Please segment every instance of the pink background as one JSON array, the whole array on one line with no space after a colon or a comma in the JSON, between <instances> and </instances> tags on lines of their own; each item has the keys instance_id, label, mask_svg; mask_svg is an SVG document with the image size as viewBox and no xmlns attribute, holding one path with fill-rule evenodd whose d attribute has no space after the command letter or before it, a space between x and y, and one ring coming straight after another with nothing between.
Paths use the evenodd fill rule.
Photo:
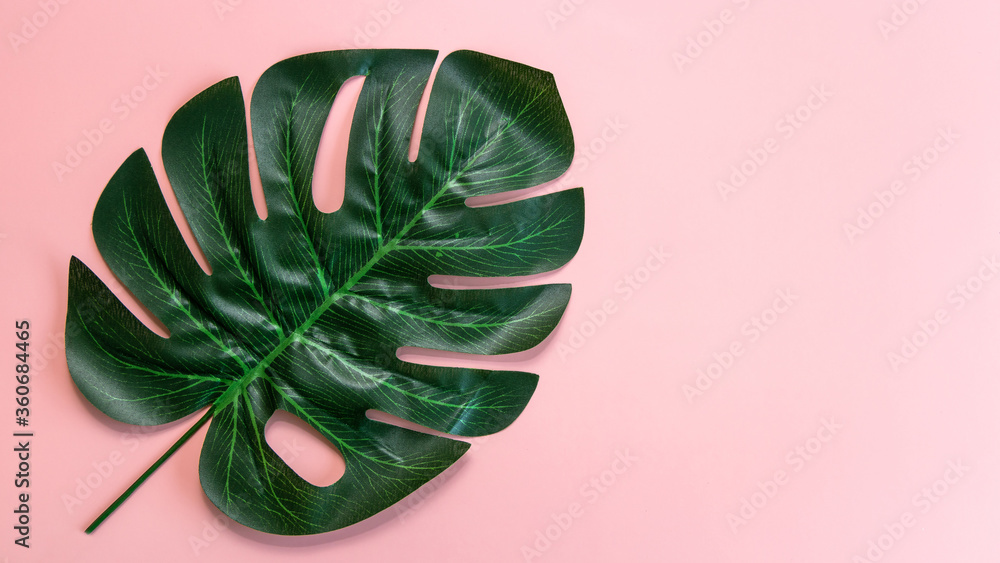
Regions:
<instances>
[{"instance_id":1,"label":"pink background","mask_svg":"<svg viewBox=\"0 0 1000 563\"><path fill-rule=\"evenodd\" d=\"M180 0L161 3L12 0L0 7L0 132L0 251L4 365L13 372L14 320L29 319L32 327L32 548L14 547L14 377L0 385L0 560L18 561L446 561L935 562L1000 560L1000 414L1000 277L986 264L1000 253L1000 114L997 110L1000 45L995 39L1000 5L992 1L847 0L839 2L720 0L709 2L513 1L489 3L367 0L353 3ZM190 420L136 434L90 407L69 380L62 348L68 257L77 255L110 282L90 233L91 210L105 184L128 153L144 145L161 179L160 140L166 121L188 98L225 77L239 75L247 96L265 68L291 55L358 46L478 50L553 71L575 130L579 158L566 185L584 185L587 199L587 235L571 264L543 279L573 283L573 298L561 326L539 349L511 358L478 360L476 365L513 367L540 373L539 388L523 415L504 432L478 441L456 468L391 510L349 529L310 538L273 538L226 523L200 490L196 468L203 430L91 537L82 529L190 425ZM268 441L311 478L329 482L337 475L336 456L285 420L269 427ZM72 171L58 176L52 167L106 119L113 126ZM752 172L741 188L723 198L717 183L728 180L736 166ZM859 222L860 207L878 216L849 238L844 225ZM905 337L920 345L905 363L892 364L889 353L903 354ZM326 166L317 182L333 191L337 166ZM125 113L120 96L143 98ZM23 18L43 23L33 34ZM425 361L452 361L439 353Z\"/></svg>"}]
</instances>

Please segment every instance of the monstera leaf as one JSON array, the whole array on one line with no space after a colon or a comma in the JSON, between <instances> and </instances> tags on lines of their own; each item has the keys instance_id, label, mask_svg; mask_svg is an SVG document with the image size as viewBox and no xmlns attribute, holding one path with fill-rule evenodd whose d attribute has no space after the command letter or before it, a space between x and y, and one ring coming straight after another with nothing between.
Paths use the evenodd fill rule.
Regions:
<instances>
[{"instance_id":1,"label":"monstera leaf","mask_svg":"<svg viewBox=\"0 0 1000 563\"><path fill-rule=\"evenodd\" d=\"M70 260L66 345L70 373L85 397L110 417L130 424L159 425L205 410L196 424L90 527L91 531L203 424L210 421L200 459L200 482L218 509L246 526L275 534L311 534L342 528L386 509L444 470L466 451L469 443L372 420L367 411L381 411L443 433L473 437L501 431L519 415L534 391L538 376L524 372L428 366L398 360L396 349L407 346L485 355L519 352L539 344L558 323L571 293L567 284L478 289L442 289L429 284L429 275L490 277L531 275L561 267L576 253L583 231L583 196L580 188L498 205L469 207L467 198L531 187L560 176L573 157L572 132L550 73L475 52L454 52L443 60L434 80L415 162L407 158L418 106L436 59L434 51L354 50L310 54L286 60L270 68L255 86L250 110L254 150L267 206L267 219L259 219L251 197L246 113L240 83L233 77L208 88L177 111L164 132L162 156L169 183L212 271L206 275L189 250L170 214L145 151L134 152L112 177L97 203L92 226L98 248L113 273L170 333L165 339L143 325L79 259ZM365 76L349 137L344 205L335 213L322 213L313 205L313 173L322 130L341 84L357 74ZM278 408L301 418L335 446L346 462L346 474L331 486L314 486L297 475L265 442L264 427Z\"/></svg>"}]
</instances>

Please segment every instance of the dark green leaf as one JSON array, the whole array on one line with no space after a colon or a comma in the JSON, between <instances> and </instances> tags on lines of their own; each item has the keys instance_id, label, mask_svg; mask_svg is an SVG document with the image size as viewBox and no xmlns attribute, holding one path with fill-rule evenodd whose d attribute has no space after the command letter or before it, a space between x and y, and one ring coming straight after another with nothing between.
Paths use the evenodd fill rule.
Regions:
<instances>
[{"instance_id":1,"label":"dark green leaf","mask_svg":"<svg viewBox=\"0 0 1000 563\"><path fill-rule=\"evenodd\" d=\"M345 527L390 506L453 464L468 449L468 443L372 421L365 413L373 408L447 434L477 436L500 431L521 414L538 380L530 373L426 366L399 361L396 349L411 346L476 354L503 354L526 350L540 343L555 327L570 297L568 284L473 290L439 289L428 284L429 275L518 276L549 271L564 265L578 249L583 230L583 195L578 189L475 209L465 205L468 197L528 188L556 178L568 168L573 155L572 133L550 73L466 50L444 59L433 84L416 162L407 159L416 112L435 60L436 52L359 50L309 54L284 61L267 70L255 87L251 107L254 148L267 203L267 220L259 219L251 199L246 114L240 83L235 77L211 86L177 111L164 132L162 157L170 184L213 273L206 275L186 246L166 204L146 154L140 149L125 161L103 191L94 214L94 236L102 256L118 278L170 332L164 339L144 326L83 263L74 258L70 263L66 353L72 377L89 401L115 419L132 424L159 425L209 408L210 424L200 460L201 483L208 496L222 511L244 525L277 534L311 534ZM344 204L335 214L322 213L313 205L312 183L320 137L335 96L347 78L365 76L350 135ZM266 444L264 426L278 408L296 415L329 440L346 459L346 474L333 485L318 488L302 479Z\"/></svg>"}]
</instances>

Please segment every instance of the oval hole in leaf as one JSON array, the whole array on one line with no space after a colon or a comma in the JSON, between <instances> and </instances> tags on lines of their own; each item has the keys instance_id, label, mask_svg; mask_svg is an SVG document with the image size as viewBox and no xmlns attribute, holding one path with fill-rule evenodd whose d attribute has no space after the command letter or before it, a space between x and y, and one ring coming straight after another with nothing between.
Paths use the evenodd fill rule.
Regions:
<instances>
[{"instance_id":1,"label":"oval hole in leaf","mask_svg":"<svg viewBox=\"0 0 1000 563\"><path fill-rule=\"evenodd\" d=\"M292 414L278 409L267 422L264 433L268 445L301 477L313 485L323 487L331 485L340 479L346 471L346 464L339 450L310 425Z\"/></svg>"},{"instance_id":2,"label":"oval hole in leaf","mask_svg":"<svg viewBox=\"0 0 1000 563\"><path fill-rule=\"evenodd\" d=\"M351 126L365 76L354 76L344 81L336 96L319 142L312 187L314 203L321 212L331 213L342 207L345 191L347 154Z\"/></svg>"}]
</instances>

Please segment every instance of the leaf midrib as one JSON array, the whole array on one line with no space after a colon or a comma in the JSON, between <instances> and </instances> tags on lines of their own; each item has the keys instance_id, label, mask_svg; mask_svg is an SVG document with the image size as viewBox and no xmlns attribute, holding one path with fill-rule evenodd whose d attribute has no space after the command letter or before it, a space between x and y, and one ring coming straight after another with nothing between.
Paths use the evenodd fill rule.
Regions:
<instances>
[{"instance_id":1,"label":"leaf midrib","mask_svg":"<svg viewBox=\"0 0 1000 563\"><path fill-rule=\"evenodd\" d=\"M287 336L265 357L242 377L232 383L213 405L216 411L227 406L243 394L252 382L263 376L271 363L281 355L287 347L301 339L309 328L355 285L386 255L397 248L397 244L437 202L447 191L455 186L455 181L466 173L492 145L492 144L522 117L541 95L537 93L516 115L506 121L503 127L499 129L468 158L464 166L456 172L451 170L451 176L433 196L414 215L409 222L400 229L388 243L382 244L368 262L317 307L309 317ZM465 114L463 110L459 115L458 131ZM454 165L454 152L451 156L449 166ZM466 102L471 102L471 97Z\"/></svg>"}]
</instances>

